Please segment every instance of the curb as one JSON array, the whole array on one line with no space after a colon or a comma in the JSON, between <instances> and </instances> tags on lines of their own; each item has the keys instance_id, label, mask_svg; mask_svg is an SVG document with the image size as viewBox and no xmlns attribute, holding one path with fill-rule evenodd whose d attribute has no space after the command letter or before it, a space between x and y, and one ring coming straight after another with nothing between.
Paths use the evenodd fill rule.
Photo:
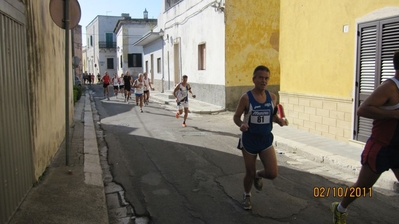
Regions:
<instances>
[{"instance_id":1,"label":"curb","mask_svg":"<svg viewBox=\"0 0 399 224\"><path fill-rule=\"evenodd\" d=\"M85 183L88 184L98 186L103 186L102 176L102 172L100 164L98 149L97 142L92 115L92 111L90 103L86 103L90 101L89 94L86 94L85 98L84 115L84 155L85 153L84 160L84 165Z\"/></svg>"},{"instance_id":2,"label":"curb","mask_svg":"<svg viewBox=\"0 0 399 224\"><path fill-rule=\"evenodd\" d=\"M107 218L106 223L109 223L109 219L107 207L106 197L104 187L103 179L102 175L103 175L102 169L100 163L100 158L99 151L97 143L97 139L92 112L90 94L88 93L88 89L86 86L86 92L84 100L85 100L84 107L84 169L85 183L90 185L94 185L100 187L104 195L104 200L103 202L105 210L103 211L106 215Z\"/></svg>"},{"instance_id":3,"label":"curb","mask_svg":"<svg viewBox=\"0 0 399 224\"><path fill-rule=\"evenodd\" d=\"M219 110L189 110L189 112L199 114L216 114L221 112L225 112L227 110L225 109L221 109Z\"/></svg>"},{"instance_id":4,"label":"curb","mask_svg":"<svg viewBox=\"0 0 399 224\"><path fill-rule=\"evenodd\" d=\"M190 99L190 103L192 101L195 106L190 105L189 111L190 113L203 114L215 114L226 111L226 109L221 107L217 108L218 106L194 99ZM159 94L154 94L149 98L154 101L159 102L159 103L171 106L175 106L177 102L173 99L169 99L168 97L160 97ZM202 107L197 105L202 103ZM214 109L204 109L210 107ZM199 107L202 109L197 109Z\"/></svg>"}]
</instances>

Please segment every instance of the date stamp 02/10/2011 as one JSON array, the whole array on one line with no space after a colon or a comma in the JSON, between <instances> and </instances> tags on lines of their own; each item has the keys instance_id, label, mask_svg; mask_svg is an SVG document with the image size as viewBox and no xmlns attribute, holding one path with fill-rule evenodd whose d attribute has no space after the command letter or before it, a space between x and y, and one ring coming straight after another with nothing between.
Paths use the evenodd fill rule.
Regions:
<instances>
[{"instance_id":1,"label":"date stamp 02/10/2011","mask_svg":"<svg viewBox=\"0 0 399 224\"><path fill-rule=\"evenodd\" d=\"M372 197L373 192L371 187L368 188L364 187L323 187L325 186L317 187L317 186L313 188L313 196L316 198L322 198L335 197L339 198L348 197L354 198L365 197Z\"/></svg>"}]
</instances>

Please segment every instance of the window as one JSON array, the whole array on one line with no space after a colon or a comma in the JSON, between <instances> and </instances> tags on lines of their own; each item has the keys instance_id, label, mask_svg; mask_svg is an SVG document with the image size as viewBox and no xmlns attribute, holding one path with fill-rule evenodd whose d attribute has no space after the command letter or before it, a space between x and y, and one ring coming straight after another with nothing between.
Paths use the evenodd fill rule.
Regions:
<instances>
[{"instance_id":1,"label":"window","mask_svg":"<svg viewBox=\"0 0 399 224\"><path fill-rule=\"evenodd\" d=\"M113 33L106 33L106 48L113 48Z\"/></svg>"},{"instance_id":2,"label":"window","mask_svg":"<svg viewBox=\"0 0 399 224\"><path fill-rule=\"evenodd\" d=\"M93 46L93 39L91 35L90 38L90 46Z\"/></svg>"},{"instance_id":3,"label":"window","mask_svg":"<svg viewBox=\"0 0 399 224\"><path fill-rule=\"evenodd\" d=\"M142 67L142 55L140 54L128 54L128 67Z\"/></svg>"},{"instance_id":4,"label":"window","mask_svg":"<svg viewBox=\"0 0 399 224\"><path fill-rule=\"evenodd\" d=\"M166 11L170 8L177 4L177 3L181 1L182 0L165 0L165 11Z\"/></svg>"},{"instance_id":5,"label":"window","mask_svg":"<svg viewBox=\"0 0 399 224\"><path fill-rule=\"evenodd\" d=\"M198 46L198 70L205 70L206 68L206 46L205 44L201 44L199 45Z\"/></svg>"},{"instance_id":6,"label":"window","mask_svg":"<svg viewBox=\"0 0 399 224\"><path fill-rule=\"evenodd\" d=\"M161 58L157 58L157 73L161 73Z\"/></svg>"},{"instance_id":7,"label":"window","mask_svg":"<svg viewBox=\"0 0 399 224\"><path fill-rule=\"evenodd\" d=\"M121 59L123 59L121 54L120 57L120 68L124 67L123 66L123 60Z\"/></svg>"},{"instance_id":8,"label":"window","mask_svg":"<svg viewBox=\"0 0 399 224\"><path fill-rule=\"evenodd\" d=\"M384 81L395 74L392 59L394 53L399 47L399 17L384 19L377 21L358 24L358 40L357 59L355 111L356 111L359 106L374 90L378 86ZM366 142L370 135L373 121L374 120L362 117L358 117L355 113L355 126L353 136L355 140Z\"/></svg>"},{"instance_id":9,"label":"window","mask_svg":"<svg viewBox=\"0 0 399 224\"><path fill-rule=\"evenodd\" d=\"M107 58L107 69L114 69L114 58Z\"/></svg>"}]
</instances>

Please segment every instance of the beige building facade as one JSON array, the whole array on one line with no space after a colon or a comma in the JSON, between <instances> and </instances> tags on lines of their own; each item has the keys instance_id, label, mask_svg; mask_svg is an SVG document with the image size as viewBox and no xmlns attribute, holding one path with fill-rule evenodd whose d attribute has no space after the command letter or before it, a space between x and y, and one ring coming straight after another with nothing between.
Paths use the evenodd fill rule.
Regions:
<instances>
[{"instance_id":1,"label":"beige building facade","mask_svg":"<svg viewBox=\"0 0 399 224\"><path fill-rule=\"evenodd\" d=\"M0 149L0 175L1 179L0 204L0 223L6 223L32 186L41 177L59 149L65 137L66 110L65 101L66 88L69 88L70 92L68 103L69 107L69 122L73 116L72 82L66 87L66 80L72 80L72 62L69 66L69 73L65 75L65 31L54 24L52 20L48 9L50 0L33 1L25 0L0 0L0 28L2 32L0 40L0 80L2 100L0 102L0 141L2 145Z\"/></svg>"},{"instance_id":2,"label":"beige building facade","mask_svg":"<svg viewBox=\"0 0 399 224\"><path fill-rule=\"evenodd\" d=\"M31 99L30 106L32 117L33 163L35 172L34 173L35 179L39 178L50 163L54 155L57 151L65 136L65 36L65 31L57 26L52 20L48 11L49 0L43 1L27 1L26 5L28 43L27 42L28 54L28 74L30 94ZM69 110L70 118L73 118L73 111L72 82L70 82ZM72 67L70 64L70 69L69 80L72 80Z\"/></svg>"}]
</instances>

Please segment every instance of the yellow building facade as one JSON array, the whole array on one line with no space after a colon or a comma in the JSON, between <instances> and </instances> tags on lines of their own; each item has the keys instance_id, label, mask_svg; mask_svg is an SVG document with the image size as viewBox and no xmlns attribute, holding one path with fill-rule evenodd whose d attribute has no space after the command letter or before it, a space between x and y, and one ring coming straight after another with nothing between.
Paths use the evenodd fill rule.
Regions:
<instances>
[{"instance_id":1,"label":"yellow building facade","mask_svg":"<svg viewBox=\"0 0 399 224\"><path fill-rule=\"evenodd\" d=\"M362 101L361 93L364 88L371 94L374 87L373 80L369 80L370 88L368 90L366 77L373 79L373 76L383 76L383 64L391 62L394 50L399 50L399 45L394 44L390 47L384 47L379 38L379 32L385 32L384 24L393 24L390 33L386 32L386 36L391 34L393 39L399 39L394 32L398 32L399 26L395 28L396 20L399 20L399 2L395 0L342 0L338 1L330 0L323 1L315 0L281 0L280 21L280 45L279 62L281 73L281 82L279 94L281 103L284 107L291 126L328 137L346 142L353 140L360 140L355 142L364 142L364 138L359 137L362 127L368 130L371 126L371 121L364 122L359 119L355 112L358 106ZM376 41L371 48L373 58L365 62L367 55L368 28L374 33L374 23L377 30L373 37ZM369 72L370 76L366 76L367 63L371 64L372 68ZM393 74L393 68L389 68L389 74ZM380 82L376 78L376 87ZM390 43L390 40L386 39L386 44Z\"/></svg>"},{"instance_id":2,"label":"yellow building facade","mask_svg":"<svg viewBox=\"0 0 399 224\"><path fill-rule=\"evenodd\" d=\"M258 1L260 0L239 1L225 0L225 56L226 60L225 64L226 84L226 109L230 110L234 110L242 94L253 88L252 77L253 70L259 65L266 65L271 71L271 77L268 89L278 95L280 80L279 48L280 18L280 0Z\"/></svg>"}]
</instances>

